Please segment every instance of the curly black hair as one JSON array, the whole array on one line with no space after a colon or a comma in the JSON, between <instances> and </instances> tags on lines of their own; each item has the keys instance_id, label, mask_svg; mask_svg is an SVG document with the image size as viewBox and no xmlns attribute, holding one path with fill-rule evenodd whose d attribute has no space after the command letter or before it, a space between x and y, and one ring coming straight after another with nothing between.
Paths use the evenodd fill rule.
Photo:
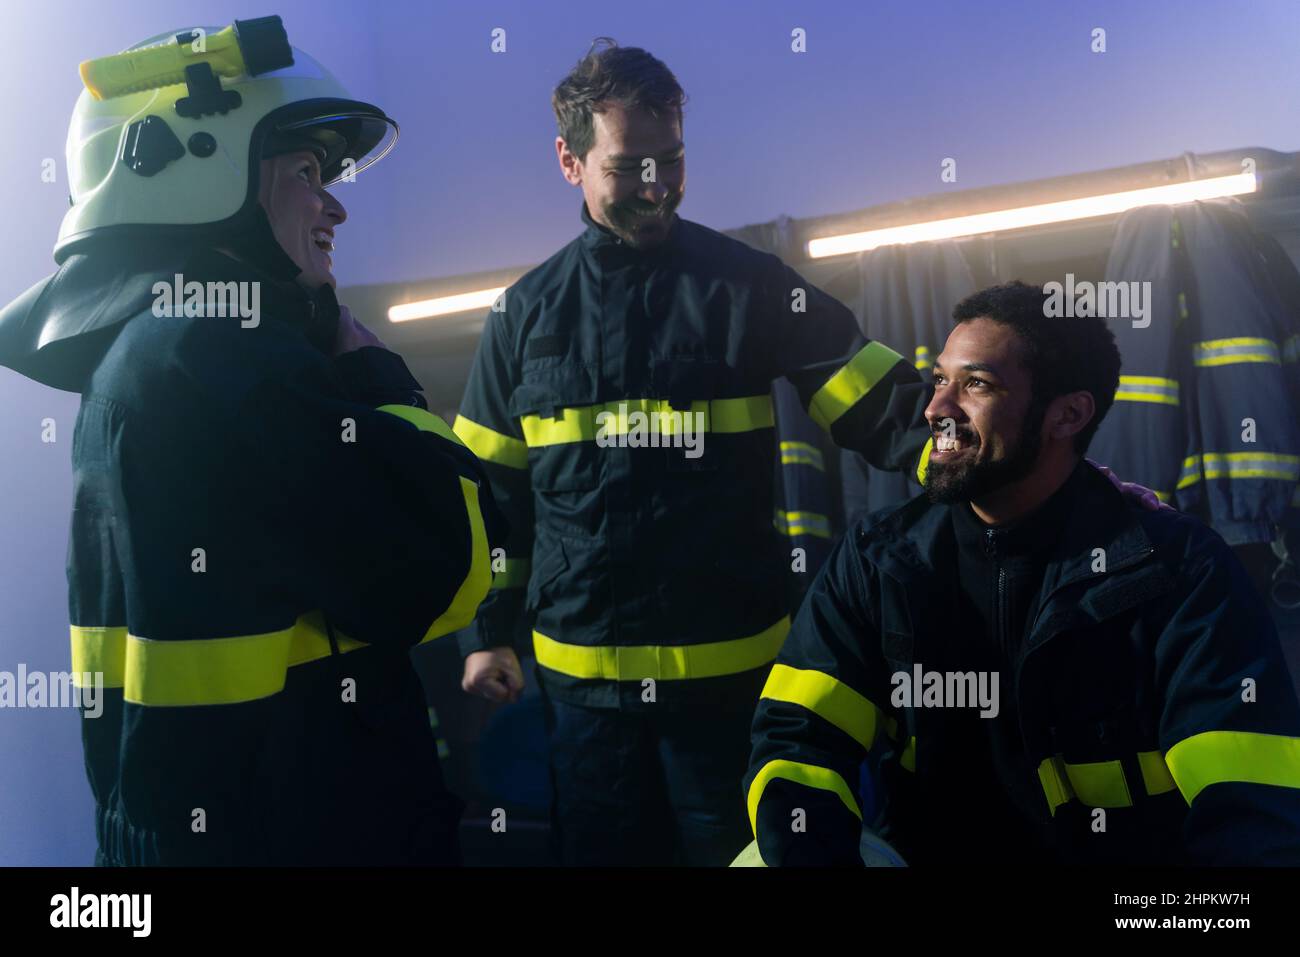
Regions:
<instances>
[{"instance_id":1,"label":"curly black hair","mask_svg":"<svg viewBox=\"0 0 1300 957\"><path fill-rule=\"evenodd\" d=\"M616 103L628 109L644 109L657 118L675 113L680 122L686 96L674 75L665 64L643 49L632 47L620 47L612 38L600 37L594 41L589 51L557 86L552 94L552 106L556 116L559 133L572 153L583 160L595 142L593 113L600 112L604 103Z\"/></svg>"},{"instance_id":2,"label":"curly black hair","mask_svg":"<svg viewBox=\"0 0 1300 957\"><path fill-rule=\"evenodd\" d=\"M1113 335L1103 318L1095 317L1054 318L1047 315L1045 305L1048 295L1043 288L1016 280L984 289L967 297L956 305L952 314L956 324L979 318L986 318L1012 327L1025 347L1026 366L1031 376L1033 405L1043 409L1053 398L1075 391L1088 391L1093 397L1096 411L1092 419L1074 438L1074 449L1080 454L1085 453L1099 425L1113 404L1119 381L1121 357Z\"/></svg>"}]
</instances>

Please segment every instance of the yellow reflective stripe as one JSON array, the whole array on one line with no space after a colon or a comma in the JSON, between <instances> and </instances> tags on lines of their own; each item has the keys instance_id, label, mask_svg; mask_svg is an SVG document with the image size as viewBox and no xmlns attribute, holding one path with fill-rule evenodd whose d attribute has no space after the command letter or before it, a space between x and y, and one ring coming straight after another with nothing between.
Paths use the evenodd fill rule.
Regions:
<instances>
[{"instance_id":1,"label":"yellow reflective stripe","mask_svg":"<svg viewBox=\"0 0 1300 957\"><path fill-rule=\"evenodd\" d=\"M1282 735L1227 731L1207 731L1179 741L1166 753L1166 762L1173 779L1190 805L1203 789L1217 783L1240 782L1294 788L1300 788L1300 738Z\"/></svg>"},{"instance_id":2,"label":"yellow reflective stripe","mask_svg":"<svg viewBox=\"0 0 1300 957\"><path fill-rule=\"evenodd\" d=\"M505 559L505 569L494 574L491 586L492 590L506 589L526 586L531 572L531 559Z\"/></svg>"},{"instance_id":3,"label":"yellow reflective stripe","mask_svg":"<svg viewBox=\"0 0 1300 957\"><path fill-rule=\"evenodd\" d=\"M877 706L850 686L823 672L793 668L782 664L773 667L759 698L794 704L807 709L853 738L866 750L870 750L874 742L881 712Z\"/></svg>"},{"instance_id":4,"label":"yellow reflective stripe","mask_svg":"<svg viewBox=\"0 0 1300 957\"><path fill-rule=\"evenodd\" d=\"M1257 452L1242 452L1238 453L1203 453L1201 457L1203 468L1203 477L1207 479L1225 478L1263 478L1290 481L1300 480L1300 455Z\"/></svg>"},{"instance_id":5,"label":"yellow reflective stripe","mask_svg":"<svg viewBox=\"0 0 1300 957\"><path fill-rule=\"evenodd\" d=\"M1115 401L1144 402L1177 406L1180 402L1179 384L1176 380L1152 376L1143 376L1121 375L1118 389L1115 395Z\"/></svg>"},{"instance_id":6,"label":"yellow reflective stripe","mask_svg":"<svg viewBox=\"0 0 1300 957\"><path fill-rule=\"evenodd\" d=\"M1082 803L1090 807L1116 808L1133 806L1132 797L1119 760L1071 764L1065 763L1064 767L1073 792Z\"/></svg>"},{"instance_id":7,"label":"yellow reflective stripe","mask_svg":"<svg viewBox=\"0 0 1300 957\"><path fill-rule=\"evenodd\" d=\"M240 703L274 695L283 689L293 641L294 627L271 633L216 639L161 641L129 636L126 647L126 675L124 699L130 703L160 707L172 707Z\"/></svg>"},{"instance_id":8,"label":"yellow reflective stripe","mask_svg":"<svg viewBox=\"0 0 1300 957\"><path fill-rule=\"evenodd\" d=\"M1254 337L1235 337L1193 343L1194 364L1198 366L1217 366L1242 363L1258 363L1281 364L1279 345L1271 339Z\"/></svg>"},{"instance_id":9,"label":"yellow reflective stripe","mask_svg":"<svg viewBox=\"0 0 1300 957\"><path fill-rule=\"evenodd\" d=\"M813 396L809 406L810 415L816 423L829 433L832 425L872 390L898 362L904 361L901 355L878 342L869 343L827 381Z\"/></svg>"},{"instance_id":10,"label":"yellow reflective stripe","mask_svg":"<svg viewBox=\"0 0 1300 957\"><path fill-rule=\"evenodd\" d=\"M492 578L485 527L479 503L479 488L475 481L460 475L459 479L470 530L471 558L469 570L457 590L449 606L430 626L420 643L426 642L464 627L471 622L478 607L486 596L491 586ZM440 417L411 406L387 405L378 408L409 421L422 431L432 432L459 445L465 445Z\"/></svg>"},{"instance_id":11,"label":"yellow reflective stripe","mask_svg":"<svg viewBox=\"0 0 1300 957\"><path fill-rule=\"evenodd\" d=\"M788 615L758 635L726 641L682 646L583 646L563 643L533 630L533 640L537 664L575 678L638 681L648 678L667 680L714 677L744 672L766 665L775 658L790 627Z\"/></svg>"},{"instance_id":12,"label":"yellow reflective stripe","mask_svg":"<svg viewBox=\"0 0 1300 957\"><path fill-rule=\"evenodd\" d=\"M1039 766L1038 773L1052 816L1060 805L1076 798L1089 807L1115 808L1133 806L1132 795L1119 760L1091 763L1067 764L1059 755L1042 760ZM1146 794L1156 795L1172 791L1176 784L1158 750L1136 754Z\"/></svg>"},{"instance_id":13,"label":"yellow reflective stripe","mask_svg":"<svg viewBox=\"0 0 1300 957\"><path fill-rule=\"evenodd\" d=\"M928 467L928 463L930 455L933 449L933 435L926 442L923 448L918 464L916 474L917 480L920 484L924 485Z\"/></svg>"},{"instance_id":14,"label":"yellow reflective stripe","mask_svg":"<svg viewBox=\"0 0 1300 957\"><path fill-rule=\"evenodd\" d=\"M926 346L917 346L914 353L915 357L914 364L919 371L923 371L932 367L933 363L930 349Z\"/></svg>"},{"instance_id":15,"label":"yellow reflective stripe","mask_svg":"<svg viewBox=\"0 0 1300 957\"><path fill-rule=\"evenodd\" d=\"M1164 760L1159 751L1140 752L1137 756L1145 790L1148 795L1156 795L1174 790L1176 785Z\"/></svg>"},{"instance_id":16,"label":"yellow reflective stripe","mask_svg":"<svg viewBox=\"0 0 1300 957\"><path fill-rule=\"evenodd\" d=\"M75 684L83 673L96 674L103 673L103 688L122 688L125 682L127 629L123 627L96 627L71 625L71 666Z\"/></svg>"},{"instance_id":17,"label":"yellow reflective stripe","mask_svg":"<svg viewBox=\"0 0 1300 957\"><path fill-rule=\"evenodd\" d=\"M822 451L816 447L808 443L796 441L781 441L780 445L781 459L782 464L805 464L824 471L824 459Z\"/></svg>"},{"instance_id":18,"label":"yellow reflective stripe","mask_svg":"<svg viewBox=\"0 0 1300 957\"><path fill-rule=\"evenodd\" d=\"M520 420L527 448L533 448L595 440L598 434L611 435L627 434L633 428L632 415L637 412L646 417L645 430L663 435L679 435L685 427L684 415L703 416L702 420L694 417L690 423L703 422L702 431L720 434L738 433L773 427L775 421L770 395L693 401L688 409L673 409L668 399L623 399L591 406L557 409L554 418L528 414Z\"/></svg>"},{"instance_id":19,"label":"yellow reflective stripe","mask_svg":"<svg viewBox=\"0 0 1300 957\"><path fill-rule=\"evenodd\" d=\"M1181 470L1179 479L1176 486L1176 490L1181 490L1192 485L1201 480L1201 461L1198 455L1185 457Z\"/></svg>"},{"instance_id":20,"label":"yellow reflective stripe","mask_svg":"<svg viewBox=\"0 0 1300 957\"><path fill-rule=\"evenodd\" d=\"M471 565L468 573L458 589L448 609L434 621L420 642L426 642L464 627L472 621L477 610L490 589L492 578L486 532L479 504L479 490L476 483L462 476L460 481L471 532Z\"/></svg>"},{"instance_id":21,"label":"yellow reflective stripe","mask_svg":"<svg viewBox=\"0 0 1300 957\"><path fill-rule=\"evenodd\" d=\"M422 431L431 432L460 446L466 445L441 418L423 409L413 406L390 404L377 407L379 411L383 411L408 421Z\"/></svg>"},{"instance_id":22,"label":"yellow reflective stripe","mask_svg":"<svg viewBox=\"0 0 1300 957\"><path fill-rule=\"evenodd\" d=\"M915 772L916 750L916 737L912 735L909 739L900 757L900 765L906 770Z\"/></svg>"},{"instance_id":23,"label":"yellow reflective stripe","mask_svg":"<svg viewBox=\"0 0 1300 957\"><path fill-rule=\"evenodd\" d=\"M775 514L774 525L781 534L792 537L803 535L810 535L827 539L831 538L830 521L827 516L819 513L792 511L788 512L777 509Z\"/></svg>"},{"instance_id":24,"label":"yellow reflective stripe","mask_svg":"<svg viewBox=\"0 0 1300 957\"><path fill-rule=\"evenodd\" d=\"M104 671L106 687L123 687L124 701L150 707L173 707L241 703L271 696L283 689L288 668L329 656L332 651L320 612L302 615L291 627L272 632L222 638L161 641L130 635L125 628L72 627L70 632L73 664L78 671ZM460 478L470 519L473 554L470 573L461 585L448 610L436 620L422 640L426 641L465 626L486 594L490 577L486 535L478 504L478 488L471 480ZM341 633L335 635L341 654L366 645Z\"/></svg>"},{"instance_id":25,"label":"yellow reflective stripe","mask_svg":"<svg viewBox=\"0 0 1300 957\"><path fill-rule=\"evenodd\" d=\"M761 768L750 787L747 802L751 830L757 838L756 817L761 797L769 782L774 779L782 779L820 790L835 793L852 813L861 820L862 816L855 797L843 777L831 769L783 759L770 761Z\"/></svg>"},{"instance_id":26,"label":"yellow reflective stripe","mask_svg":"<svg viewBox=\"0 0 1300 957\"><path fill-rule=\"evenodd\" d=\"M1057 808L1071 800L1074 796L1061 759L1055 756L1044 759L1038 767L1038 775L1048 803L1050 813L1054 817Z\"/></svg>"},{"instance_id":27,"label":"yellow reflective stripe","mask_svg":"<svg viewBox=\"0 0 1300 957\"><path fill-rule=\"evenodd\" d=\"M767 865L763 860L756 840L752 840L731 863L729 867L766 867Z\"/></svg>"},{"instance_id":28,"label":"yellow reflective stripe","mask_svg":"<svg viewBox=\"0 0 1300 957\"><path fill-rule=\"evenodd\" d=\"M282 690L286 669L331 655L331 647L319 611L300 616L291 627L273 632L224 638L159 641L132 635L123 627L70 626L72 657L74 671L104 671L104 687L123 688L125 701L146 706L183 706L238 703L268 696ZM336 632L340 653L345 653L367 645Z\"/></svg>"},{"instance_id":29,"label":"yellow reflective stripe","mask_svg":"<svg viewBox=\"0 0 1300 957\"><path fill-rule=\"evenodd\" d=\"M527 447L524 441L495 431L458 415L453 424L453 431L479 459L514 469L527 469Z\"/></svg>"}]
</instances>

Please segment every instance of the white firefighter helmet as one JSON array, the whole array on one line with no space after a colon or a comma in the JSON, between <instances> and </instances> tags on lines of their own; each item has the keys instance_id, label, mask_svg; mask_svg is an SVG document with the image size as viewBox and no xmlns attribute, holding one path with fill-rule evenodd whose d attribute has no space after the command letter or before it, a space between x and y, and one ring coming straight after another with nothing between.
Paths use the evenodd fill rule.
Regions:
<instances>
[{"instance_id":1,"label":"white firefighter helmet","mask_svg":"<svg viewBox=\"0 0 1300 957\"><path fill-rule=\"evenodd\" d=\"M170 232L180 236L240 227L257 204L260 158L305 147L318 152L324 185L348 178L385 155L397 139L397 124L378 107L352 99L342 85L312 57L289 45L279 16L236 22L228 28L194 27L157 35L117 55L81 64L85 86L74 109L66 146L71 208L64 218L53 253L60 263L75 249L93 241L130 242L134 234L155 239Z\"/></svg>"}]
</instances>

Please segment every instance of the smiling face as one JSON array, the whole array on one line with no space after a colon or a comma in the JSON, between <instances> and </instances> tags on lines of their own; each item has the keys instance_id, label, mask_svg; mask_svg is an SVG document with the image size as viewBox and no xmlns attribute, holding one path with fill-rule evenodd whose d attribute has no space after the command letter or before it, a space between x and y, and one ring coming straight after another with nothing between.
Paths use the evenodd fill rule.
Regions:
<instances>
[{"instance_id":1,"label":"smiling face","mask_svg":"<svg viewBox=\"0 0 1300 957\"><path fill-rule=\"evenodd\" d=\"M1031 376L1023 361L1023 345L1013 329L992 319L979 318L957 324L933 368L935 393L925 413L935 440L927 468L926 488L932 501L945 502L976 500L1027 476L1036 466L1042 446L1045 409L1033 401Z\"/></svg>"},{"instance_id":2,"label":"smiling face","mask_svg":"<svg viewBox=\"0 0 1300 957\"><path fill-rule=\"evenodd\" d=\"M347 219L346 209L321 185L319 160L314 152L305 150L262 159L259 201L266 211L278 243L302 271L297 278L298 283L312 291L327 283L333 287L337 283L332 273L332 256L335 227Z\"/></svg>"},{"instance_id":3,"label":"smiling face","mask_svg":"<svg viewBox=\"0 0 1300 957\"><path fill-rule=\"evenodd\" d=\"M612 102L592 116L595 137L593 145L584 158L575 157L561 136L556 139L557 155L566 181L581 187L591 217L634 248L651 248L666 240L685 190L685 164L680 117L676 114L656 117L644 109L628 109ZM646 182L646 159L654 159L654 178Z\"/></svg>"}]
</instances>

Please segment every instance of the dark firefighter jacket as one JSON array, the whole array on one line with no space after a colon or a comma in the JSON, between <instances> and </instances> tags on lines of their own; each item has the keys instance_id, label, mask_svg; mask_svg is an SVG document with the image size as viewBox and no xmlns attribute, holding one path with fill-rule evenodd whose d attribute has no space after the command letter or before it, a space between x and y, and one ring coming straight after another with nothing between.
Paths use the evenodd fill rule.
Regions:
<instances>
[{"instance_id":1,"label":"dark firefighter jacket","mask_svg":"<svg viewBox=\"0 0 1300 957\"><path fill-rule=\"evenodd\" d=\"M1126 319L1109 321L1124 360L1114 407L1099 428L1091 455L1127 478L1150 487L1181 510L1201 516L1233 546L1272 542L1278 526L1285 523L1300 480L1300 425L1295 390L1300 320L1294 309L1295 268L1283 254L1272 256L1268 241L1254 233L1246 216L1233 206L1205 202L1174 207L1154 207L1130 211L1120 221L1105 275L1108 283L1150 282L1149 326Z\"/></svg>"},{"instance_id":2,"label":"dark firefighter jacket","mask_svg":"<svg viewBox=\"0 0 1300 957\"><path fill-rule=\"evenodd\" d=\"M660 248L633 250L592 220L583 204L584 233L510 287L489 315L454 430L485 464L512 531L490 596L461 649L532 644L547 692L566 701L598 707L686 707L754 680L772 662L788 630L790 546L774 525L772 380L787 376L817 423L837 441L885 467L915 470L930 435L921 416L929 393L911 364L877 342L862 345L852 313L771 256L680 217ZM689 424L703 428L694 451L672 438Z\"/></svg>"},{"instance_id":3,"label":"dark firefighter jacket","mask_svg":"<svg viewBox=\"0 0 1300 957\"><path fill-rule=\"evenodd\" d=\"M1003 783L1009 791L1041 794L1035 822L1057 860L1072 863L1300 864L1300 711L1273 623L1223 538L1189 516L1127 504L1103 475L1086 466L1074 472L1064 529L1049 558L1014 671L1027 780ZM752 760L744 785L761 856L769 864L855 863L862 821L852 784L865 754L880 757L889 811L887 837L912 861L970 863L959 843L928 844L940 816L963 817L972 795L947 772L966 758L954 746L957 710L897 696L896 673L954 671L967 622L961 620L952 577L955 557L950 508L920 496L895 509L872 513L846 535L813 585L765 686L755 717ZM973 816L970 828L987 827L987 820Z\"/></svg>"},{"instance_id":4,"label":"dark firefighter jacket","mask_svg":"<svg viewBox=\"0 0 1300 957\"><path fill-rule=\"evenodd\" d=\"M96 804L98 864L222 864L451 863L460 803L443 788L424 698L407 649L465 625L490 586L489 540L503 533L475 459L424 406L419 387L396 355L373 347L330 358L338 307L328 286L312 298L293 285L212 252L188 258L160 249L145 268L118 255L77 256L6 309L0 321L0 358L29 376L82 394L72 449L75 494L68 558L73 673L103 672L106 701L102 716L82 718L86 768ZM260 281L260 320L155 315L152 281L172 284L173 269L187 281Z\"/></svg>"}]
</instances>

